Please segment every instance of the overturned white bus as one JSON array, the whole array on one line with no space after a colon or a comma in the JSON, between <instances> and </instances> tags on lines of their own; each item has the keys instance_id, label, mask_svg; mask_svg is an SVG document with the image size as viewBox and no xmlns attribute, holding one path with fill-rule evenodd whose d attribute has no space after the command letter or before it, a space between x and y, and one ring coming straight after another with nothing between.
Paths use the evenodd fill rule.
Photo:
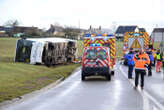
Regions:
<instances>
[{"instance_id":1,"label":"overturned white bus","mask_svg":"<svg viewBox=\"0 0 164 110\"><path fill-rule=\"evenodd\" d=\"M77 53L77 41L75 40L66 39L62 38L28 38L26 39L19 39L17 42L16 47L15 58L15 62L26 62L32 64L44 64L48 66L56 65L57 64L61 64L69 62L73 62L75 60Z\"/></svg>"}]
</instances>

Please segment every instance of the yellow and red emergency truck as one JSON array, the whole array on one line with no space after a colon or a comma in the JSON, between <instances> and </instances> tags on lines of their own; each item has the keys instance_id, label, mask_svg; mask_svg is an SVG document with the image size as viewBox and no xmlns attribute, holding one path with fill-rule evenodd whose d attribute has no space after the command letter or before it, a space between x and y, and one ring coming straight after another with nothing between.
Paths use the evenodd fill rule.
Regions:
<instances>
[{"instance_id":1,"label":"yellow and red emergency truck","mask_svg":"<svg viewBox=\"0 0 164 110\"><path fill-rule=\"evenodd\" d=\"M85 79L86 76L99 75L104 76L108 79L106 80L111 80L111 75L114 75L114 66L116 62L116 58L115 43L115 37L113 35L103 34L85 34L84 39L84 47L82 63L82 80L86 80Z\"/></svg>"},{"instance_id":2,"label":"yellow and red emergency truck","mask_svg":"<svg viewBox=\"0 0 164 110\"><path fill-rule=\"evenodd\" d=\"M125 51L125 49L131 49L129 48L138 49L143 48L144 49L149 48L149 36L147 32L126 32L124 35L124 44L123 51Z\"/></svg>"},{"instance_id":3,"label":"yellow and red emergency truck","mask_svg":"<svg viewBox=\"0 0 164 110\"><path fill-rule=\"evenodd\" d=\"M152 47L153 49L153 45L149 45L151 44L150 41L149 36L147 32L127 32L124 34L124 38L123 51L124 56L126 56L126 55L129 51L130 48L133 48L133 50L144 48L142 49L149 49L147 48ZM124 58L124 65L127 65L128 61L128 59Z\"/></svg>"}]
</instances>

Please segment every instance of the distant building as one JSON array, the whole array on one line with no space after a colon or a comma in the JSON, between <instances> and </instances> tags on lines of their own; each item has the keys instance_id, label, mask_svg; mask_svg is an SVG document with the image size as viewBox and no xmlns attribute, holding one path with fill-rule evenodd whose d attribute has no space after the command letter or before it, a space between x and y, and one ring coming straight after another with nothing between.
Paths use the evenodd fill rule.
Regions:
<instances>
[{"instance_id":1,"label":"distant building","mask_svg":"<svg viewBox=\"0 0 164 110\"><path fill-rule=\"evenodd\" d=\"M139 28L139 32L146 32L146 29L144 28Z\"/></svg>"},{"instance_id":2,"label":"distant building","mask_svg":"<svg viewBox=\"0 0 164 110\"><path fill-rule=\"evenodd\" d=\"M93 28L91 25L90 28L88 30L87 29L85 33L92 33L90 34L95 33L101 33L99 34L103 33L110 34L114 34L114 32L110 29L106 28L102 28L100 25L99 28Z\"/></svg>"},{"instance_id":3,"label":"distant building","mask_svg":"<svg viewBox=\"0 0 164 110\"><path fill-rule=\"evenodd\" d=\"M9 35L7 34L11 31L12 31L13 28L11 27L0 26L0 37L8 37Z\"/></svg>"},{"instance_id":4,"label":"distant building","mask_svg":"<svg viewBox=\"0 0 164 110\"><path fill-rule=\"evenodd\" d=\"M0 26L0 31L3 31L7 33L8 32L13 30L13 28L11 27Z\"/></svg>"},{"instance_id":5,"label":"distant building","mask_svg":"<svg viewBox=\"0 0 164 110\"><path fill-rule=\"evenodd\" d=\"M125 33L128 32L139 32L139 30L138 26L134 26L136 25L132 26L134 25L130 26L119 26L116 31L115 34L116 38L119 39L123 40L124 36Z\"/></svg>"},{"instance_id":6,"label":"distant building","mask_svg":"<svg viewBox=\"0 0 164 110\"><path fill-rule=\"evenodd\" d=\"M0 26L0 36L10 36L11 37L15 34L24 33L22 34L31 35L39 35L40 31L38 28L39 27L32 27L18 26L12 27Z\"/></svg>"},{"instance_id":7,"label":"distant building","mask_svg":"<svg viewBox=\"0 0 164 110\"><path fill-rule=\"evenodd\" d=\"M29 34L38 33L39 31L38 27L28 27L20 26L17 26L13 27L13 33L15 34L16 33L20 33Z\"/></svg>"},{"instance_id":8,"label":"distant building","mask_svg":"<svg viewBox=\"0 0 164 110\"><path fill-rule=\"evenodd\" d=\"M61 26L56 26L51 24L51 25L47 32L51 37L51 35L54 36L55 35L64 36L64 28Z\"/></svg>"},{"instance_id":9,"label":"distant building","mask_svg":"<svg viewBox=\"0 0 164 110\"><path fill-rule=\"evenodd\" d=\"M164 42L164 28L154 28L154 29L151 34L151 38L154 39L155 42L159 42L163 40Z\"/></svg>"},{"instance_id":10,"label":"distant building","mask_svg":"<svg viewBox=\"0 0 164 110\"><path fill-rule=\"evenodd\" d=\"M89 34L96 33L101 33L101 26L98 27L100 28L94 28L91 26L90 26L86 33L91 33Z\"/></svg>"}]
</instances>

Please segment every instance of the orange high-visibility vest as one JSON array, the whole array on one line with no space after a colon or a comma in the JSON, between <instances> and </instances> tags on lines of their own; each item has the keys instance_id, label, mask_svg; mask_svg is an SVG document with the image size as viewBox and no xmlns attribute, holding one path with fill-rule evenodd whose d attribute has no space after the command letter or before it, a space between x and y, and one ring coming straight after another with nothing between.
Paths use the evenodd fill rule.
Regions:
<instances>
[{"instance_id":1,"label":"orange high-visibility vest","mask_svg":"<svg viewBox=\"0 0 164 110\"><path fill-rule=\"evenodd\" d=\"M133 56L133 59L135 63L135 68L138 69L146 69L145 64L150 64L150 60L148 55L145 53L144 54L140 54L137 56L141 59L138 60L135 58L136 54Z\"/></svg>"}]
</instances>

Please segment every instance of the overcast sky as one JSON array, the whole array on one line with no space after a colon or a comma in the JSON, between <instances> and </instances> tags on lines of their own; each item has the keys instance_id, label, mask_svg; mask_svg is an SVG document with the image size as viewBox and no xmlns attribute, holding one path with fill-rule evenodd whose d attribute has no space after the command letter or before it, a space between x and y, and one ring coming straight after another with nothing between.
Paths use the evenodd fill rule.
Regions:
<instances>
[{"instance_id":1,"label":"overcast sky","mask_svg":"<svg viewBox=\"0 0 164 110\"><path fill-rule=\"evenodd\" d=\"M3 25L5 21L12 19L16 19L21 22L21 25L30 26L37 26L41 28L48 28L50 24L54 24L56 22L60 23L61 25L76 26L78 27L80 20L80 27L88 29L90 24L94 27L98 27L100 25L106 28L110 28L113 22L114 22L118 25L139 25L137 26L146 28L149 32L156 26L160 27L164 27L164 0L0 0L0 25Z\"/></svg>"}]
</instances>

